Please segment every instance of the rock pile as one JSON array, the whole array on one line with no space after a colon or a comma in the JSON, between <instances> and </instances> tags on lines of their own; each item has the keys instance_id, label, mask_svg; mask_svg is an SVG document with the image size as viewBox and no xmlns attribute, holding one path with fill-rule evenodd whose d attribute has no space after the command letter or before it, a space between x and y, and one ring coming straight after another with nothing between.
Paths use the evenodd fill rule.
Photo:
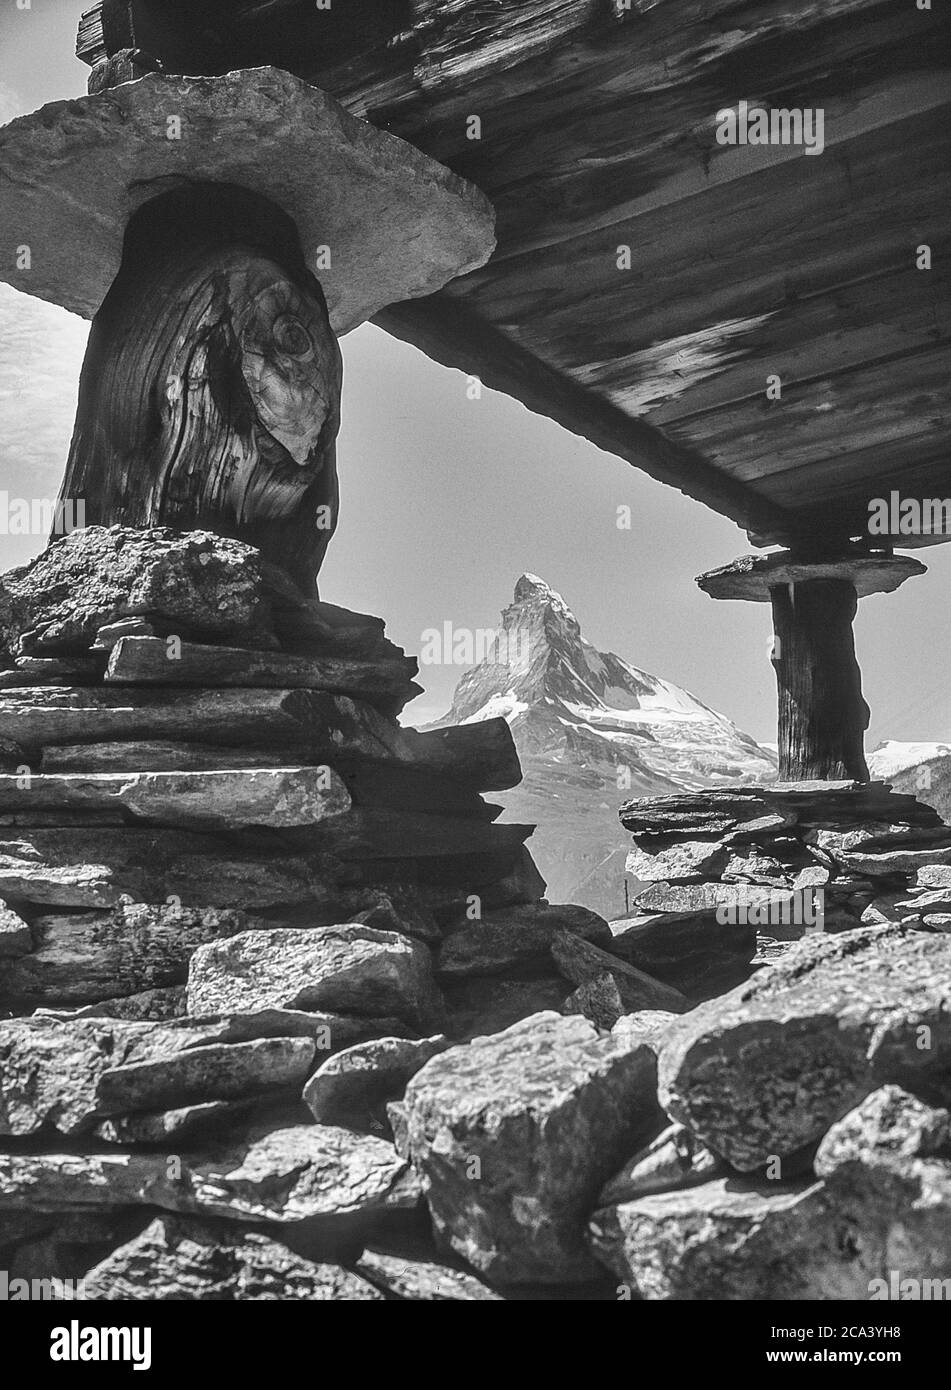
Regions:
<instances>
[{"instance_id":1,"label":"rock pile","mask_svg":"<svg viewBox=\"0 0 951 1390\"><path fill-rule=\"evenodd\" d=\"M4 577L0 593L0 828L0 996L9 1008L104 1005L126 1018L161 1018L183 1013L188 960L197 948L257 928L366 923L365 938L390 930L419 942L439 940L442 928L476 904L479 910L534 902L545 889L522 845L531 827L493 824L498 813L478 793L518 781L519 763L504 723L421 735L401 728L394 716L416 693L416 664L384 638L380 621L304 598L251 547L208 534L93 527L55 542L34 564Z\"/></svg>"},{"instance_id":2,"label":"rock pile","mask_svg":"<svg viewBox=\"0 0 951 1390\"><path fill-rule=\"evenodd\" d=\"M504 721L417 735L396 723L416 670L373 620L304 598L250 547L207 534L114 528L75 533L0 582L0 822L0 1265L12 1279L84 1279L86 1298L400 1300L864 1297L876 1277L930 1278L950 1252L951 938L936 896L950 891L939 826L910 798L891 800L887 833L868 835L884 792L836 787L708 795L699 835L668 805L641 806L667 894L740 884L735 867L771 857L829 886L870 882L882 922L809 935L778 961L755 967L755 927L720 926L710 905L675 907L617 933L587 908L551 905L523 842L531 827L500 825L479 792L512 785L520 770ZM898 853L905 858L872 883L868 860ZM821 856L859 855L862 869L825 865ZM731 973L740 983L711 999Z\"/></svg>"},{"instance_id":3,"label":"rock pile","mask_svg":"<svg viewBox=\"0 0 951 1390\"><path fill-rule=\"evenodd\" d=\"M616 922L613 949L638 966L696 998L710 997L744 978L759 946L767 954L810 931L845 931L867 924L912 920L936 928L951 926L951 829L932 808L881 783L803 783L733 788L630 801L620 811L621 822L634 838L626 869L642 885L635 894L636 916Z\"/></svg>"},{"instance_id":4,"label":"rock pile","mask_svg":"<svg viewBox=\"0 0 951 1390\"><path fill-rule=\"evenodd\" d=\"M649 1299L867 1299L880 1296L893 1271L922 1290L922 1282L951 1276L951 1014L947 983L951 975L951 935L899 924L808 937L747 984L704 1004L670 1026L659 1052L659 1097L674 1125L607 1185L589 1229L593 1249L631 1288Z\"/></svg>"}]
</instances>

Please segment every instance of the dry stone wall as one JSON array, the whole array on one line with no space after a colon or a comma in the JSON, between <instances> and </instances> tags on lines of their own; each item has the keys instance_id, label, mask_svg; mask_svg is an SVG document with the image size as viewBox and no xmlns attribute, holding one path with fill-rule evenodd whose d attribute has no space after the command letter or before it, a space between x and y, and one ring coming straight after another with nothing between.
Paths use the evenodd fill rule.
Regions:
<instances>
[{"instance_id":1,"label":"dry stone wall","mask_svg":"<svg viewBox=\"0 0 951 1390\"><path fill-rule=\"evenodd\" d=\"M86 1298L387 1300L861 1298L897 1264L909 1279L946 1269L951 1251L951 831L925 806L880 787L831 784L739 789L629 803L621 817L636 839L630 867L641 883L636 917L612 925L581 906L549 904L525 843L532 827L504 824L482 794L516 785L521 769L503 720L418 735L396 719L415 692L415 663L386 640L380 621L304 597L250 547L205 533L92 528L65 538L0 582L0 1257L10 1277L84 1278ZM824 913L774 928L770 906L816 900Z\"/></svg>"}]
</instances>

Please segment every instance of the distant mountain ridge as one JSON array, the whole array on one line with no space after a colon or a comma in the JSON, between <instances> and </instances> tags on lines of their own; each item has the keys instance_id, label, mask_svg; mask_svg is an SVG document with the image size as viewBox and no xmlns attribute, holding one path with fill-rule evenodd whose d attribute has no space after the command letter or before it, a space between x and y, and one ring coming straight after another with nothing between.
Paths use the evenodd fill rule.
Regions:
<instances>
[{"instance_id":1,"label":"distant mountain ridge","mask_svg":"<svg viewBox=\"0 0 951 1390\"><path fill-rule=\"evenodd\" d=\"M579 623L561 595L535 574L522 574L485 660L462 675L448 713L437 725L469 723L500 716L508 720L526 773L521 787L497 797L511 818L539 823L530 845L555 901L579 901L614 916L624 911L624 859L629 843L616 818L619 805L630 796L653 795L739 782L763 782L775 779L776 756L687 691L585 641Z\"/></svg>"}]
</instances>

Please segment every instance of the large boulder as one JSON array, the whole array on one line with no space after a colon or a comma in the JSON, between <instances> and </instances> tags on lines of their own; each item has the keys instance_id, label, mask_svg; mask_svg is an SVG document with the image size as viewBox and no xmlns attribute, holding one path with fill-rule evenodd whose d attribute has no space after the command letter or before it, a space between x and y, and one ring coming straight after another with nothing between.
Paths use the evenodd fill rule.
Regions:
<instances>
[{"instance_id":1,"label":"large boulder","mask_svg":"<svg viewBox=\"0 0 951 1390\"><path fill-rule=\"evenodd\" d=\"M727 995L699 1006L670 1027L659 1055L660 1099L669 1114L740 1171L753 1171L776 1157L783 1159L820 1139L831 1123L882 1081L909 1081L947 1086L951 1048L951 1009L947 983L951 975L951 935L911 930L900 925L861 928L832 936L809 935L779 960Z\"/></svg>"},{"instance_id":2,"label":"large boulder","mask_svg":"<svg viewBox=\"0 0 951 1390\"><path fill-rule=\"evenodd\" d=\"M390 1015L426 1029L440 1014L440 1000L433 979L430 953L425 946L405 936L354 923L317 928L286 928L253 930L199 948L190 961L187 1005L191 1014L256 1011L261 1009L326 1010L369 1017Z\"/></svg>"},{"instance_id":3,"label":"large boulder","mask_svg":"<svg viewBox=\"0 0 951 1390\"><path fill-rule=\"evenodd\" d=\"M401 1142L424 1179L435 1228L442 1243L494 1284L561 1283L596 1278L597 1271L583 1244L584 1220L605 1181L658 1122L654 1089L654 1054L646 1045L630 1045L598 1030L582 1017L564 1017L548 1012L529 1018L492 1037L479 1038L434 1057L408 1084L401 1121Z\"/></svg>"},{"instance_id":4,"label":"large boulder","mask_svg":"<svg viewBox=\"0 0 951 1390\"><path fill-rule=\"evenodd\" d=\"M130 1241L112 1252L83 1278L83 1295L85 1300L138 1301L383 1301L383 1295L363 1278L336 1266L307 1260L265 1234L232 1226L224 1229L188 1218L161 1215Z\"/></svg>"},{"instance_id":5,"label":"large boulder","mask_svg":"<svg viewBox=\"0 0 951 1390\"><path fill-rule=\"evenodd\" d=\"M63 536L27 565L9 572L0 579L0 655L9 664L22 656L82 654L92 647L99 628L129 617L157 618L166 630L181 637L239 638L251 645L275 646L271 625L272 615L259 551L241 542L201 531L182 533L166 528L141 529L119 526L92 526Z\"/></svg>"},{"instance_id":6,"label":"large boulder","mask_svg":"<svg viewBox=\"0 0 951 1390\"><path fill-rule=\"evenodd\" d=\"M840 1205L854 1211L865 1244L882 1251L877 1277L888 1281L894 1271L901 1280L921 1281L951 1275L951 1115L947 1109L933 1107L898 1086L889 1084L875 1091L828 1130L816 1153L815 1168ZM877 1297L895 1296L878 1289Z\"/></svg>"},{"instance_id":7,"label":"large boulder","mask_svg":"<svg viewBox=\"0 0 951 1390\"><path fill-rule=\"evenodd\" d=\"M854 1224L836 1214L822 1183L806 1179L791 1185L726 1176L697 1186L658 1192L596 1211L589 1225L590 1246L600 1261L623 1281L618 1295L664 1301L854 1299L868 1297L868 1281L875 1267L843 1253L858 1236Z\"/></svg>"},{"instance_id":8,"label":"large boulder","mask_svg":"<svg viewBox=\"0 0 951 1390\"><path fill-rule=\"evenodd\" d=\"M951 1268L951 1118L947 1110L934 1108L899 1087L887 1084L873 1092L827 1131L815 1157L815 1173L793 1182L738 1177L682 1131L669 1132L620 1172L600 1195L602 1204L588 1227L591 1245L598 1258L642 1298L670 1300L852 1300L945 1297L949 1284L940 1277Z\"/></svg>"}]
</instances>

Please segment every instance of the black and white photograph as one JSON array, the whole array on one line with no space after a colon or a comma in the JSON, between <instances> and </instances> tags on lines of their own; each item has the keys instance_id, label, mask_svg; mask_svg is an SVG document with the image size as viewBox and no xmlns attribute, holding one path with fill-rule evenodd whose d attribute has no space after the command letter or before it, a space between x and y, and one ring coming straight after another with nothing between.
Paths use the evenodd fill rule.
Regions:
<instances>
[{"instance_id":1,"label":"black and white photograph","mask_svg":"<svg viewBox=\"0 0 951 1390\"><path fill-rule=\"evenodd\" d=\"M145 1372L173 1388L188 1337L205 1375L279 1366L268 1310L194 1316L190 1303L283 1303L296 1337L343 1327L307 1304L370 1302L612 1303L606 1325L700 1371L816 1364L918 1368L951 1303L951 13L950 0L0 0L0 1320L31 1370Z\"/></svg>"}]
</instances>

